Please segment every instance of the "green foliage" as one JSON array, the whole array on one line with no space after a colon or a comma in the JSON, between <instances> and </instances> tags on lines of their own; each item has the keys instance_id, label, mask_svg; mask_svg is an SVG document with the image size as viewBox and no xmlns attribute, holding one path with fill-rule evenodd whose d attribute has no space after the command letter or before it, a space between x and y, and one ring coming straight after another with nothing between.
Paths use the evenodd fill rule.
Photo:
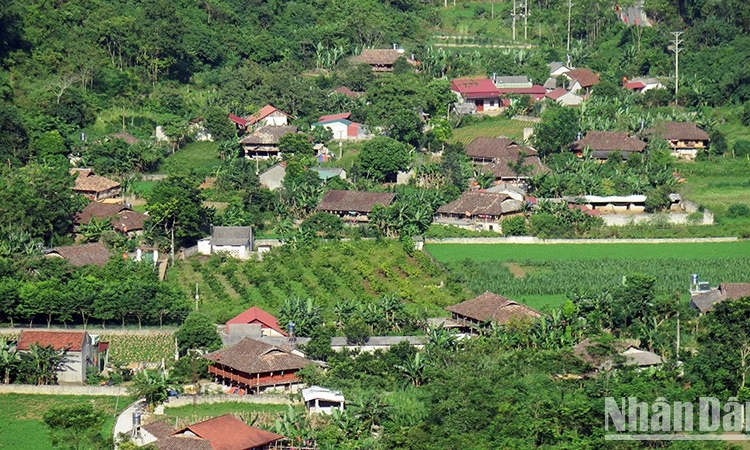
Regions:
<instances>
[{"instance_id":1,"label":"green foliage","mask_svg":"<svg viewBox=\"0 0 750 450\"><path fill-rule=\"evenodd\" d=\"M741 204L733 204L729 206L727 212L727 216L732 218L741 217L745 217L750 216L750 209L747 205Z\"/></svg>"},{"instance_id":2,"label":"green foliage","mask_svg":"<svg viewBox=\"0 0 750 450\"><path fill-rule=\"evenodd\" d=\"M541 116L542 122L536 125L534 129L534 146L542 157L550 154L559 152L567 148L567 146L575 140L580 130L578 123L578 115L575 109L557 106L554 106L547 109Z\"/></svg>"},{"instance_id":3,"label":"green foliage","mask_svg":"<svg viewBox=\"0 0 750 450\"><path fill-rule=\"evenodd\" d=\"M189 314L183 323L175 334L176 341L180 351L183 354L189 350L213 351L221 347L221 339L214 323L208 316L197 311L194 311Z\"/></svg>"},{"instance_id":4,"label":"green foliage","mask_svg":"<svg viewBox=\"0 0 750 450\"><path fill-rule=\"evenodd\" d=\"M292 154L298 156L309 156L314 155L314 150L310 138L307 134L299 133L289 133L279 138L279 150L285 154Z\"/></svg>"},{"instance_id":5,"label":"green foliage","mask_svg":"<svg viewBox=\"0 0 750 450\"><path fill-rule=\"evenodd\" d=\"M502 229L503 235L508 236L523 236L528 234L528 231L526 223L526 218L523 216L515 216L503 220L502 225Z\"/></svg>"},{"instance_id":6,"label":"green foliage","mask_svg":"<svg viewBox=\"0 0 750 450\"><path fill-rule=\"evenodd\" d=\"M324 212L318 212L305 219L300 225L300 230L307 232L309 232L321 237L330 238L338 237L343 229L343 220L338 216Z\"/></svg>"},{"instance_id":7,"label":"green foliage","mask_svg":"<svg viewBox=\"0 0 750 450\"><path fill-rule=\"evenodd\" d=\"M135 400L144 399L150 410L167 400L169 387L162 373L146 370L141 372L134 378L132 383L128 388L129 395Z\"/></svg>"},{"instance_id":8,"label":"green foliage","mask_svg":"<svg viewBox=\"0 0 750 450\"><path fill-rule=\"evenodd\" d=\"M81 403L68 406L51 408L44 414L44 423L50 428L50 438L53 444L62 448L72 448L78 450L82 450L101 439L100 432L105 419L102 412L94 410L93 405L86 403Z\"/></svg>"},{"instance_id":9,"label":"green foliage","mask_svg":"<svg viewBox=\"0 0 750 450\"><path fill-rule=\"evenodd\" d=\"M359 155L358 168L358 173L365 177L378 181L394 180L398 171L408 170L413 160L412 150L406 145L388 137L376 137L365 143Z\"/></svg>"},{"instance_id":10,"label":"green foliage","mask_svg":"<svg viewBox=\"0 0 750 450\"><path fill-rule=\"evenodd\" d=\"M211 212L202 205L203 195L198 188L199 182L198 178L178 175L168 177L165 181L156 185L147 198L149 214L151 218L148 230L152 239L168 239L173 232L178 245L192 243L202 236L208 225L211 217Z\"/></svg>"},{"instance_id":11,"label":"green foliage","mask_svg":"<svg viewBox=\"0 0 750 450\"><path fill-rule=\"evenodd\" d=\"M348 345L357 345L361 346L366 343L370 336L370 329L362 318L353 318L346 322L343 331Z\"/></svg>"}]
</instances>

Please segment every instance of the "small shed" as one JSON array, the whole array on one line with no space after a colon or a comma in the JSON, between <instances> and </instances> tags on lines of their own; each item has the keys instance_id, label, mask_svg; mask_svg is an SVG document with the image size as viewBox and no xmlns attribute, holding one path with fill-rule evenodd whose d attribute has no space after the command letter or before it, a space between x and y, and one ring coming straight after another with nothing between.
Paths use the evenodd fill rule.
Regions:
<instances>
[{"instance_id":1,"label":"small shed","mask_svg":"<svg viewBox=\"0 0 750 450\"><path fill-rule=\"evenodd\" d=\"M221 226L214 227L211 236L198 241L198 250L200 254L209 255L220 252L225 252L234 257L240 259L250 259L253 248L253 240L252 227L247 226L243 227Z\"/></svg>"},{"instance_id":2,"label":"small shed","mask_svg":"<svg viewBox=\"0 0 750 450\"><path fill-rule=\"evenodd\" d=\"M345 401L345 397L341 392L318 386L311 386L306 388L302 389L302 394L307 411L312 414L316 414L320 413L327 414L331 414L334 409L344 411Z\"/></svg>"}]
</instances>

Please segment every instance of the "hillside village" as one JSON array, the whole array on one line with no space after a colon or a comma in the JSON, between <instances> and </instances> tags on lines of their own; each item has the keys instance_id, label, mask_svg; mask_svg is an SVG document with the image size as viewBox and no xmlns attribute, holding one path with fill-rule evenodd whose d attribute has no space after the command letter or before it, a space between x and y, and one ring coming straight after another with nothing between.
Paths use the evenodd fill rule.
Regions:
<instances>
[{"instance_id":1,"label":"hillside village","mask_svg":"<svg viewBox=\"0 0 750 450\"><path fill-rule=\"evenodd\" d=\"M0 293L0 447L26 449L300 449L601 448L614 439L632 441L620 448L651 448L642 437L657 432L662 448L710 448L676 440L710 436L714 448L733 448L730 436L747 436L744 420L727 420L712 430L671 428L648 418L650 404L695 404L695 424L704 418L697 399L714 398L731 406L746 397L750 299L750 196L750 104L746 68L749 7L701 2L542 2L420 1L266 2L206 1L199 5L143 1L38 3L6 0L0 10ZM640 401L630 421L616 422L609 400Z\"/></svg>"}]
</instances>

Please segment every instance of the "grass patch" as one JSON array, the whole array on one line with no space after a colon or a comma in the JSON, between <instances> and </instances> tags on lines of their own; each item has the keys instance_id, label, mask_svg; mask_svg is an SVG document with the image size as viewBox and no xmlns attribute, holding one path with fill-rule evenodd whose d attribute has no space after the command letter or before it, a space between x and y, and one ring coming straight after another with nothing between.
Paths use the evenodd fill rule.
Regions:
<instances>
[{"instance_id":1,"label":"grass patch","mask_svg":"<svg viewBox=\"0 0 750 450\"><path fill-rule=\"evenodd\" d=\"M206 142L193 142L186 145L186 146L167 157L158 168L157 172L169 174L184 175L194 172L201 176L210 175L220 163L218 156L217 144L213 142Z\"/></svg>"},{"instance_id":2,"label":"grass patch","mask_svg":"<svg viewBox=\"0 0 750 450\"><path fill-rule=\"evenodd\" d=\"M133 191L136 197L143 198L148 196L153 190L156 185L157 185L158 181L134 181L133 184Z\"/></svg>"},{"instance_id":3,"label":"grass patch","mask_svg":"<svg viewBox=\"0 0 750 450\"><path fill-rule=\"evenodd\" d=\"M505 136L517 141L522 142L523 138L523 129L536 125L532 122L509 119L504 117L497 117L491 118L489 117L474 123L454 130L452 140L454 142L463 143L465 146L478 137L492 137Z\"/></svg>"},{"instance_id":4,"label":"grass patch","mask_svg":"<svg viewBox=\"0 0 750 450\"><path fill-rule=\"evenodd\" d=\"M115 414L125 409L129 403L129 398L105 397L99 396L65 396L43 395L13 394L0 394L0 440L0 449L17 449L54 450L50 441L47 428L42 421L45 414L51 407L68 406L74 403L90 402L95 409L105 414L106 419L102 429L102 439L108 439L112 436Z\"/></svg>"},{"instance_id":5,"label":"grass patch","mask_svg":"<svg viewBox=\"0 0 750 450\"><path fill-rule=\"evenodd\" d=\"M704 161L688 163L681 163L677 165L677 171L687 180L680 188L683 195L687 198L711 210L720 221L725 219L727 210L730 205L735 203L750 206L750 160L744 159L721 159L716 161ZM742 221L746 223L750 222L750 218Z\"/></svg>"}]
</instances>

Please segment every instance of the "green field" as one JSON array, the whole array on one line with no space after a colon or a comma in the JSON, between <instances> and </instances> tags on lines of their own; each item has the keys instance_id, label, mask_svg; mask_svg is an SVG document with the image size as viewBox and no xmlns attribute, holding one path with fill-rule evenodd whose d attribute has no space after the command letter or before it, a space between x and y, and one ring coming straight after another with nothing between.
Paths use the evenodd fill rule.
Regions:
<instances>
[{"instance_id":1,"label":"green field","mask_svg":"<svg viewBox=\"0 0 750 450\"><path fill-rule=\"evenodd\" d=\"M686 181L679 188L685 197L711 210L719 220L724 220L728 207L735 203L750 206L750 160L744 159L724 159L716 161L709 161L678 164L677 170Z\"/></svg>"},{"instance_id":2,"label":"green field","mask_svg":"<svg viewBox=\"0 0 750 450\"><path fill-rule=\"evenodd\" d=\"M459 142L465 145L469 143L477 137L492 137L505 136L518 141L522 141L523 137L523 129L534 126L534 122L529 122L509 119L500 117L490 118L454 130L452 140L454 142Z\"/></svg>"},{"instance_id":3,"label":"green field","mask_svg":"<svg viewBox=\"0 0 750 450\"><path fill-rule=\"evenodd\" d=\"M102 438L111 438L114 424L115 411L120 412L126 408L129 403L129 398L90 396L63 396L16 394L0 394L0 449L7 450L50 450L54 449L49 439L48 430L42 420L49 408L57 406L66 406L75 403L90 402L96 410L103 412L107 416L102 429Z\"/></svg>"},{"instance_id":4,"label":"green field","mask_svg":"<svg viewBox=\"0 0 750 450\"><path fill-rule=\"evenodd\" d=\"M688 292L691 273L698 273L701 279L716 285L722 282L750 282L750 241L725 243L599 244L430 244L425 247L436 259L444 264L456 280L477 293L487 290L525 302L532 306L543 309L559 305L571 292L612 289L622 282L623 277L635 273L645 273L656 277L655 291L661 295L671 295L678 291L683 295Z\"/></svg>"},{"instance_id":5,"label":"green field","mask_svg":"<svg viewBox=\"0 0 750 450\"><path fill-rule=\"evenodd\" d=\"M257 426L268 427L273 425L275 419L284 413L288 409L288 405L261 404L229 402L225 403L203 404L190 405L177 407L169 407L169 404L165 404L164 416L154 416L154 420L165 420L174 426L176 423L178 428L185 425L202 421L215 417L230 413L235 415L248 422L252 422ZM302 405L295 407L302 413Z\"/></svg>"},{"instance_id":6,"label":"green field","mask_svg":"<svg viewBox=\"0 0 750 450\"><path fill-rule=\"evenodd\" d=\"M183 175L194 172L201 176L205 176L211 174L220 162L218 155L217 144L213 142L193 142L178 150L173 154L169 155L162 163L156 173L175 174Z\"/></svg>"}]
</instances>

